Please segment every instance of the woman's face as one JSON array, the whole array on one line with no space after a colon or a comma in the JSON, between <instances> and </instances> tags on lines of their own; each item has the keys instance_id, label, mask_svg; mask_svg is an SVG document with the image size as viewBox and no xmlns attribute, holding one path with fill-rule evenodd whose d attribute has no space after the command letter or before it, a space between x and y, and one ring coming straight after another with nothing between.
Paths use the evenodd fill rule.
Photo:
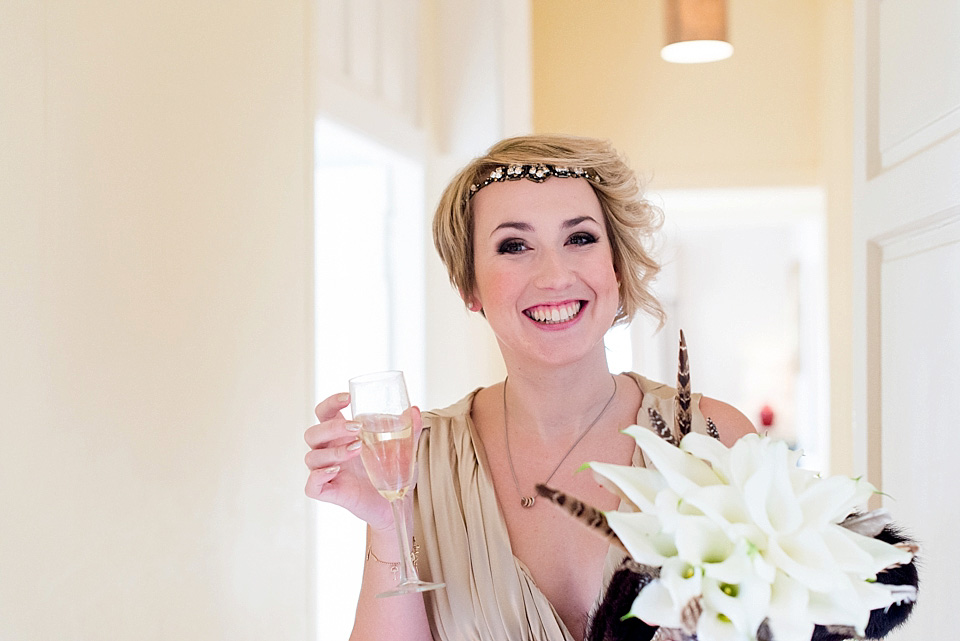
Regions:
<instances>
[{"instance_id":1,"label":"woman's face","mask_svg":"<svg viewBox=\"0 0 960 641\"><path fill-rule=\"evenodd\" d=\"M559 364L574 362L595 349L602 349L603 336L612 324L619 306L618 283L601 205L588 181L578 178L551 178L542 183L523 180L490 184L474 196L474 261L476 284L473 301L482 307L507 359L516 358Z\"/></svg>"}]
</instances>

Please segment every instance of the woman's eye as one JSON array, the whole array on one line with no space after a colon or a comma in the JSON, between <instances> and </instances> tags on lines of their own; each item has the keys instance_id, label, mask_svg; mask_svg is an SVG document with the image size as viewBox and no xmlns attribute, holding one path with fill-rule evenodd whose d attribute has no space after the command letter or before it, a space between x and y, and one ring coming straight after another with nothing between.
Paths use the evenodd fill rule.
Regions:
<instances>
[{"instance_id":1,"label":"woman's eye","mask_svg":"<svg viewBox=\"0 0 960 641\"><path fill-rule=\"evenodd\" d=\"M586 232L579 232L572 235L568 240L568 244L579 245L588 245L597 242L597 238L593 234Z\"/></svg>"},{"instance_id":2,"label":"woman's eye","mask_svg":"<svg viewBox=\"0 0 960 641\"><path fill-rule=\"evenodd\" d=\"M528 249L523 241L516 239L510 239L501 243L498 248L498 253L503 254L516 254Z\"/></svg>"}]
</instances>

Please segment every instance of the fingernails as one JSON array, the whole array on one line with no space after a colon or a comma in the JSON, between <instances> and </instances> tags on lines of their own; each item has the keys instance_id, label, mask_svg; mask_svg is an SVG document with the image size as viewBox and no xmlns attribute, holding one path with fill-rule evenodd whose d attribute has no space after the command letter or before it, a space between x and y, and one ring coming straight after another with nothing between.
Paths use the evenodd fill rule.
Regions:
<instances>
[{"instance_id":1,"label":"fingernails","mask_svg":"<svg viewBox=\"0 0 960 641\"><path fill-rule=\"evenodd\" d=\"M326 468L323 469L322 472L328 474L333 474L337 473L340 469L340 465L337 465Z\"/></svg>"},{"instance_id":2,"label":"fingernails","mask_svg":"<svg viewBox=\"0 0 960 641\"><path fill-rule=\"evenodd\" d=\"M336 398L339 403L345 403L349 402L350 398L350 397L349 393L339 393Z\"/></svg>"},{"instance_id":3,"label":"fingernails","mask_svg":"<svg viewBox=\"0 0 960 641\"><path fill-rule=\"evenodd\" d=\"M360 448L361 446L361 442L360 440L356 440L347 446L346 449L349 451L354 451Z\"/></svg>"},{"instance_id":4,"label":"fingernails","mask_svg":"<svg viewBox=\"0 0 960 641\"><path fill-rule=\"evenodd\" d=\"M361 427L361 423L357 421L347 421L345 424L345 429L352 432L355 432L359 431Z\"/></svg>"}]
</instances>

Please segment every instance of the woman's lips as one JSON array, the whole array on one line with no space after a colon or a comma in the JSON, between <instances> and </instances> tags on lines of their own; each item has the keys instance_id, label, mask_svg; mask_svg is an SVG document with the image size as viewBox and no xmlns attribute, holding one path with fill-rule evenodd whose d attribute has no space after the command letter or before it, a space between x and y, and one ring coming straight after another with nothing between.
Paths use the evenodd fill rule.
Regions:
<instances>
[{"instance_id":1,"label":"woman's lips","mask_svg":"<svg viewBox=\"0 0 960 641\"><path fill-rule=\"evenodd\" d=\"M571 320L577 317L583 307L584 301L577 300L559 304L539 305L526 309L523 313L530 318L538 323L549 325L563 323Z\"/></svg>"}]
</instances>

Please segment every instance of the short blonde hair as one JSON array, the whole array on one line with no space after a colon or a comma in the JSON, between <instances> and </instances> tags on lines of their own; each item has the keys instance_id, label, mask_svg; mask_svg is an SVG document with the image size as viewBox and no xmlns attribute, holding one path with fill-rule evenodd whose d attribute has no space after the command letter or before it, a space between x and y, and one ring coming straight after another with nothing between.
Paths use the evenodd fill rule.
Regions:
<instances>
[{"instance_id":1,"label":"short blonde hair","mask_svg":"<svg viewBox=\"0 0 960 641\"><path fill-rule=\"evenodd\" d=\"M433 220L434 244L447 270L452 285L468 300L474 295L476 286L474 264L473 209L471 204L472 186L482 184L496 168L514 165L548 165L584 169L598 179L587 179L601 205L612 250L613 264L619 280L619 308L613 324L628 322L642 309L663 324L665 315L651 288L652 281L661 268L651 254L652 239L662 222L662 212L642 197L641 184L621 155L607 141L566 135L532 135L506 139L491 147L486 154L475 159L458 172L443 192Z\"/></svg>"}]
</instances>

